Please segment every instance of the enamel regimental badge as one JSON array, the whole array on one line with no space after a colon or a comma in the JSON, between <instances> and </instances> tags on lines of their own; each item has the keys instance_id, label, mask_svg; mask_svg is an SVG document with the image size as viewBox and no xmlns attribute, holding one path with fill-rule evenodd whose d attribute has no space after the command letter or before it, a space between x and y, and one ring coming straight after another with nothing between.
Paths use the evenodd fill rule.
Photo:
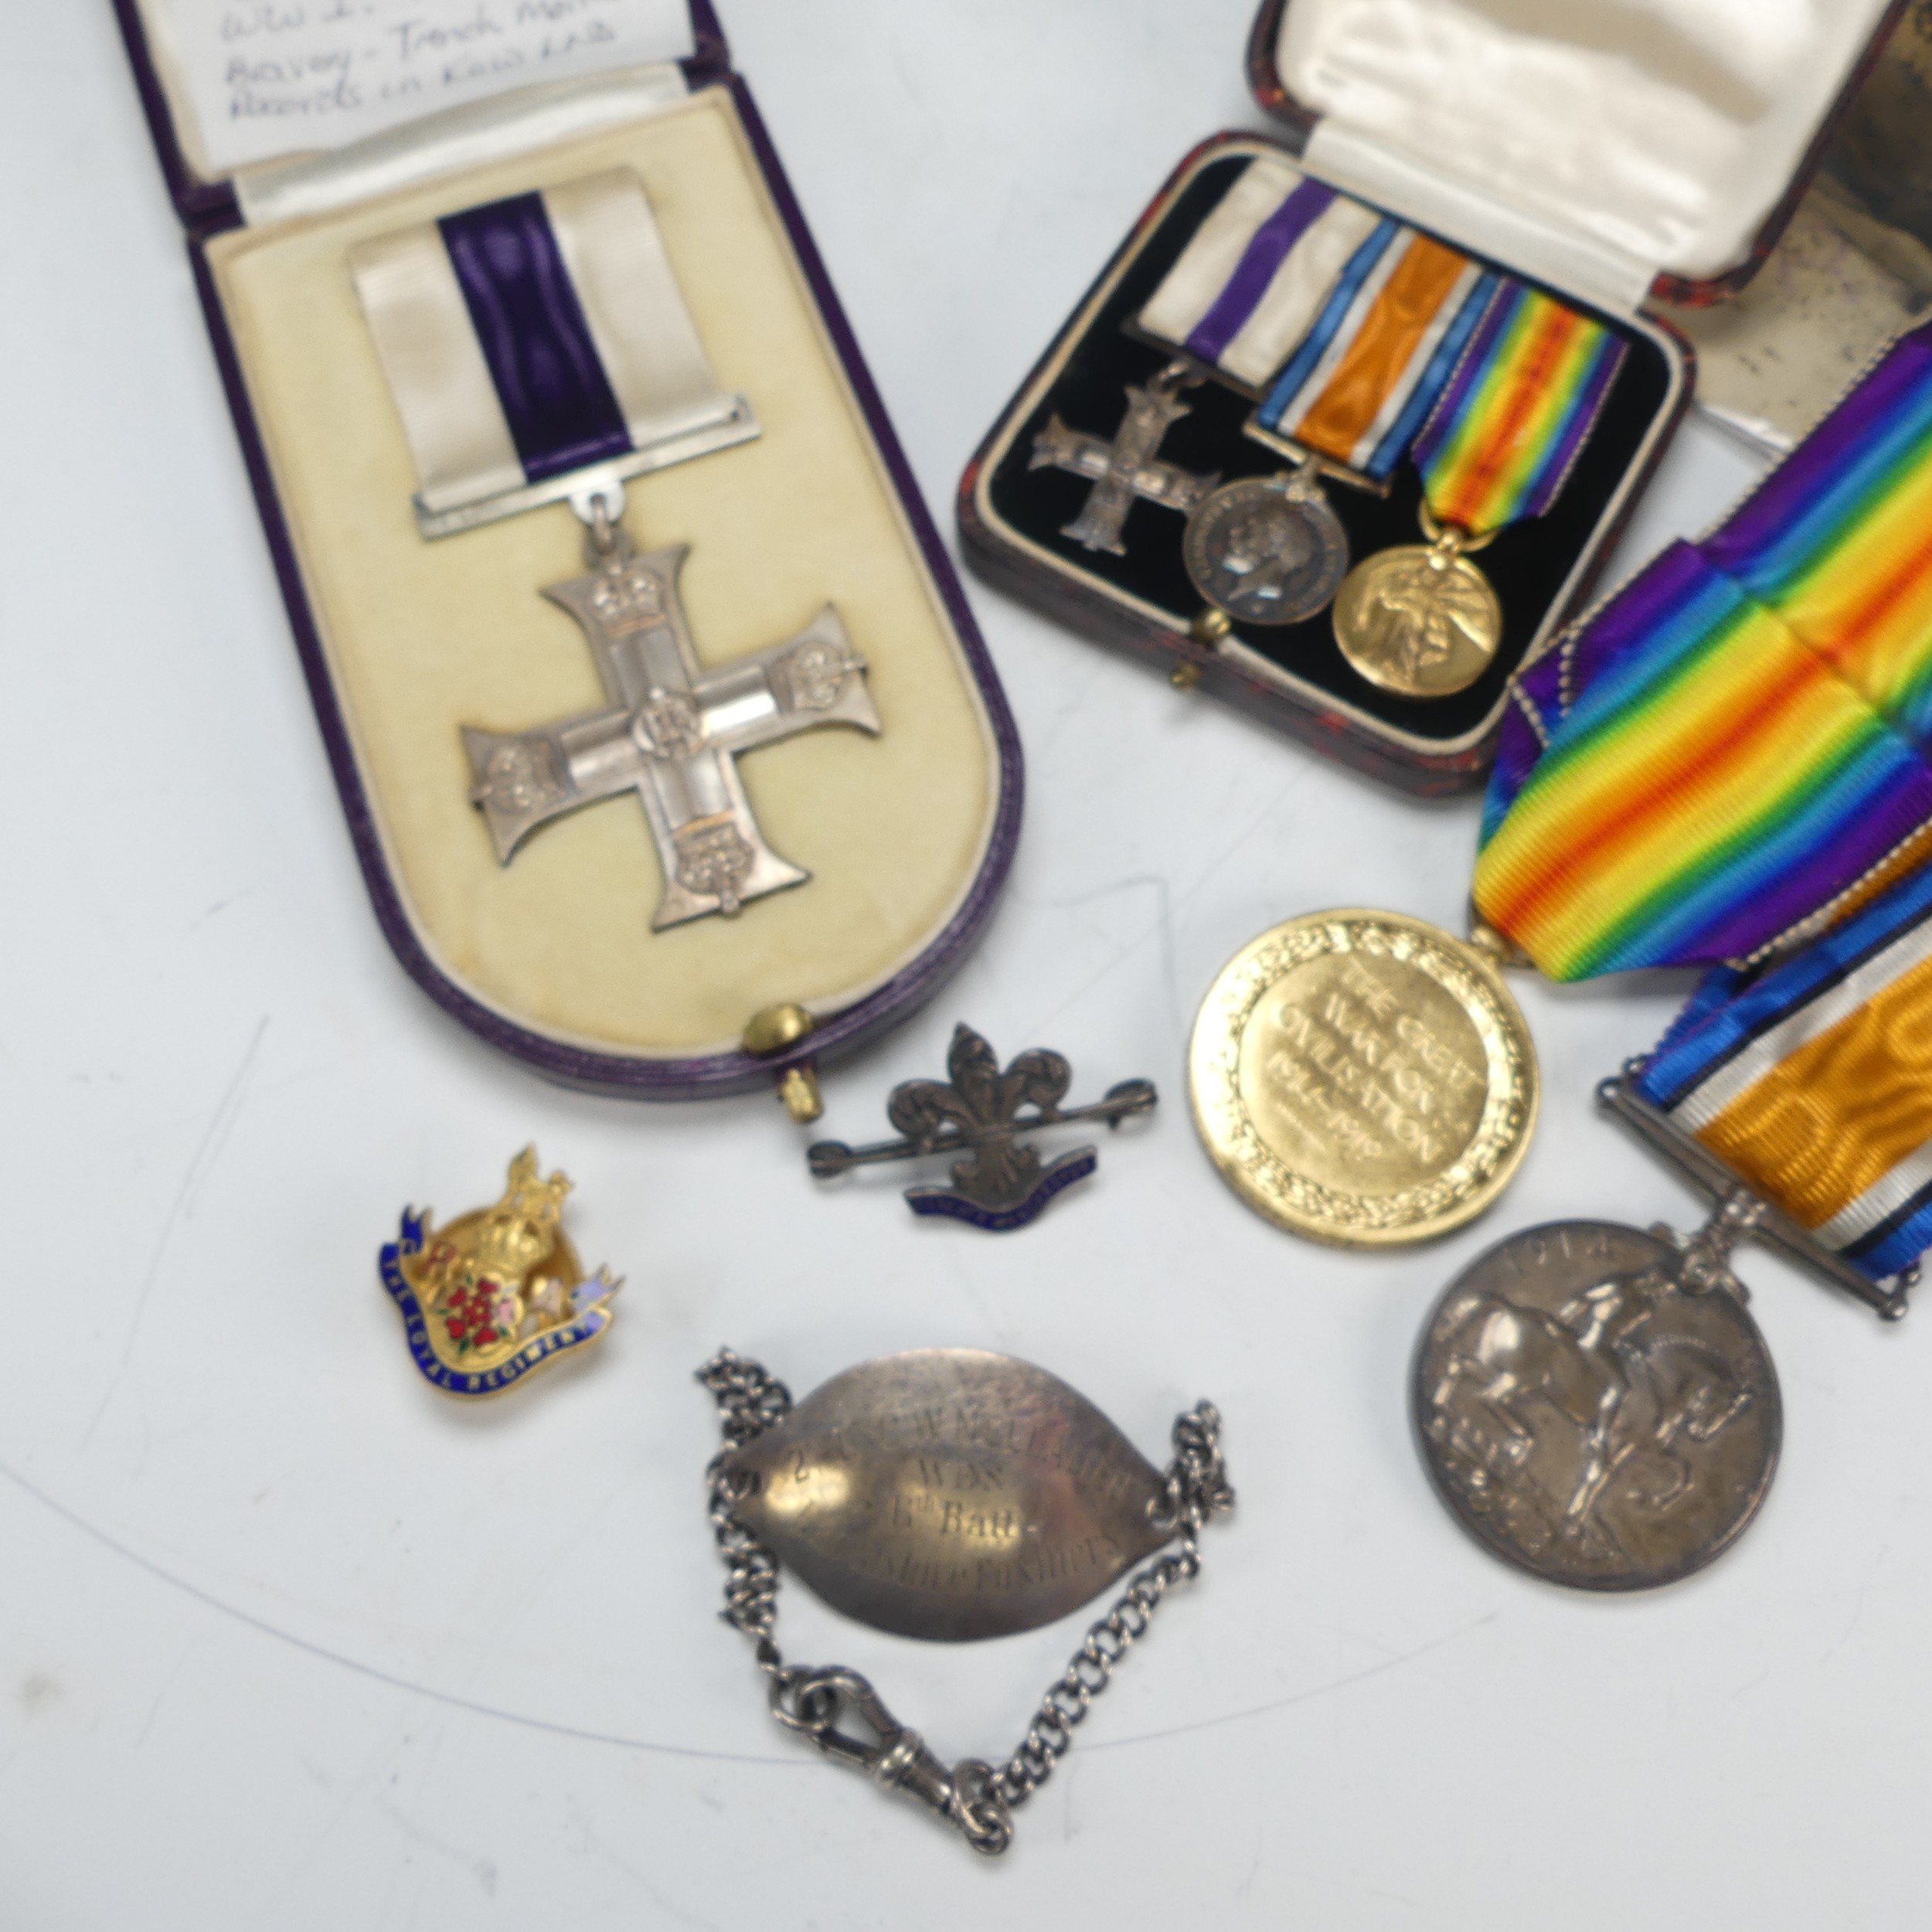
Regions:
<instances>
[{"instance_id":1,"label":"enamel regimental badge","mask_svg":"<svg viewBox=\"0 0 1932 1932\"><path fill-rule=\"evenodd\" d=\"M614 1320L611 1303L622 1282L603 1268L588 1280L561 1226L563 1201L572 1183L560 1172L543 1179L533 1146L512 1162L505 1192L494 1206L469 1213L438 1231L428 1213L405 1209L398 1240L382 1249L379 1264L383 1285L399 1308L415 1366L426 1379L448 1393L466 1397L495 1395L553 1360L599 1339Z\"/></svg>"}]
</instances>

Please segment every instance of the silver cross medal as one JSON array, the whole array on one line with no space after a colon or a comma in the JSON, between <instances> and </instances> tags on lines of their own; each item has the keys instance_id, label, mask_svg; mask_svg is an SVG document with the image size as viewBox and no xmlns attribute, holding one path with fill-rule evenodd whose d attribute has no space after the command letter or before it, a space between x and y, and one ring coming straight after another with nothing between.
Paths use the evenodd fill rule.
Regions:
<instances>
[{"instance_id":1,"label":"silver cross medal","mask_svg":"<svg viewBox=\"0 0 1932 1932\"><path fill-rule=\"evenodd\" d=\"M1187 362L1172 361L1145 386L1128 386L1128 409L1114 441L1070 428L1056 413L1035 439L1029 465L1031 469L1053 467L1094 480L1080 514L1060 532L1090 551L1126 555L1123 532L1126 518L1135 500L1145 499L1186 515L1219 485L1219 472L1203 478L1157 458L1158 451L1171 424L1191 412L1177 393L1200 379Z\"/></svg>"},{"instance_id":2,"label":"silver cross medal","mask_svg":"<svg viewBox=\"0 0 1932 1932\"><path fill-rule=\"evenodd\" d=\"M651 925L657 930L714 913L733 917L750 900L807 881L811 874L780 857L763 838L735 767L737 755L825 726L845 725L876 735L882 730L866 680L866 663L853 648L836 609L828 603L804 630L784 642L707 672L699 667L679 596L678 580L688 546L638 553L600 495L587 505L587 574L543 590L583 628L608 702L604 709L529 731L509 734L462 727L474 781L471 799L484 813L500 864L536 828L578 808L634 790L643 802L663 870L664 890Z\"/></svg>"}]
</instances>

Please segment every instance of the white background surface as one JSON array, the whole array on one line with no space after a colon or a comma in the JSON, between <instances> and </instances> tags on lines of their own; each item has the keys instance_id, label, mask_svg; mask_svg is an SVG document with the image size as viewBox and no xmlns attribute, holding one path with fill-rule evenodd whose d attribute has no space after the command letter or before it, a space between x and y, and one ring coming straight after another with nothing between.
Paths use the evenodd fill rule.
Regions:
<instances>
[{"instance_id":1,"label":"white background surface","mask_svg":"<svg viewBox=\"0 0 1932 1932\"><path fill-rule=\"evenodd\" d=\"M1030 788L1019 867L988 940L938 1005L829 1083L827 1131L864 1138L894 1080L937 1070L953 1018L1071 1056L1081 1096L1145 1073L1167 1096L1151 1130L1104 1145L1100 1176L1013 1238L914 1222L890 1181L820 1194L804 1173L801 1134L765 1099L658 1110L555 1092L445 1022L388 957L354 869L161 182L104 5L15 9L0 69L6 216L0 573L9 769L0 1025L6 1340L0 1356L0 1923L11 1932L789 1927L1861 1927L1922 1926L1932 1535L1927 1314L1893 1332L1762 1257L1748 1264L1787 1401L1786 1464L1758 1526L1710 1573L1640 1601L1593 1600L1525 1581L1468 1544L1433 1501L1407 1434L1404 1375L1417 1323L1451 1273L1511 1228L1564 1213L1689 1216L1688 1195L1592 1111L1591 1083L1661 1029L1673 990L1522 986L1548 1083L1543 1129L1515 1187L1487 1221L1440 1247L1385 1258L1325 1253L1272 1231L1226 1196L1187 1123L1181 1055L1194 1003L1226 955L1281 917L1349 901L1460 920L1476 808L1406 802L972 587L1027 746ZM807 1389L854 1360L924 1342L1009 1349L1066 1375L1158 1458L1173 1412L1204 1393L1219 1402L1240 1505L994 1865L775 1731L743 1643L723 1626L699 1482L716 1424L690 1371L727 1340ZM1255 118L1240 81L1247 1L733 0L727 22L930 501L942 509L975 441L1160 179L1197 137ZM418 1380L372 1264L405 1200L454 1213L492 1196L508 1155L530 1138L574 1176L579 1245L630 1277L603 1358L472 1413ZM788 1589L780 1634L795 1656L860 1667L947 1757L1006 1751L1080 1624L966 1648L926 1648L846 1625ZM1751 465L1693 423L1645 505L1617 571L1722 510Z\"/></svg>"}]
</instances>

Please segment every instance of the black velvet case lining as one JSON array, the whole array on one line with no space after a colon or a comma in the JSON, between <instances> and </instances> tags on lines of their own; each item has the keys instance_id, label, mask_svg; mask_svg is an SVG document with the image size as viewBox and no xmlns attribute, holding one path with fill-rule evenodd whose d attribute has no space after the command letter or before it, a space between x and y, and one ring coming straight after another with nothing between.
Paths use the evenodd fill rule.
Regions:
<instances>
[{"instance_id":1,"label":"black velvet case lining","mask_svg":"<svg viewBox=\"0 0 1932 1932\"><path fill-rule=\"evenodd\" d=\"M1595 429L1556 502L1543 516L1505 529L1477 558L1504 606L1504 636L1496 660L1472 687L1446 699L1417 702L1382 691L1355 673L1335 646L1330 611L1291 628L1234 624L1239 641L1274 665L1403 733L1448 743L1480 726L1538 634L1631 468L1671 405L1674 372L1665 349L1650 336L1600 316L1629 343L1629 352ZM1181 192L1145 243L989 480L992 506L1015 531L1079 572L1162 609L1182 632L1202 607L1182 563L1182 516L1145 500L1135 502L1124 523L1125 556L1090 552L1060 533L1083 506L1092 484L1066 471L1029 467L1034 439L1056 413L1072 427L1112 439L1125 416L1127 385L1145 383L1171 358L1123 326L1145 306L1190 238L1252 156L1246 148L1209 161ZM1218 381L1185 392L1190 413L1169 427L1158 455L1196 474L1219 473L1223 481L1281 471L1284 460L1242 431L1254 403ZM1405 459L1384 498L1332 478L1324 487L1346 529L1355 562L1392 546L1420 543L1419 478Z\"/></svg>"}]
</instances>

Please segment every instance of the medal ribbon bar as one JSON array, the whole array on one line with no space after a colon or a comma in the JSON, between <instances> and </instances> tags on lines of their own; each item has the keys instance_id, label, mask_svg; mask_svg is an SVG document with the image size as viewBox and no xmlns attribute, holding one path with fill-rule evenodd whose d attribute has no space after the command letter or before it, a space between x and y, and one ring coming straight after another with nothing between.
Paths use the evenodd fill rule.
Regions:
<instances>
[{"instance_id":1,"label":"medal ribbon bar","mask_svg":"<svg viewBox=\"0 0 1932 1932\"><path fill-rule=\"evenodd\" d=\"M1932 1036L1932 872L1921 869L1787 963L1755 977L1717 968L1631 1083L1637 1095L1755 1192L1777 1207L1826 1251L1875 1283L1906 1271L1932 1240L1932 1085L1925 1080L1923 1043Z\"/></svg>"},{"instance_id":2,"label":"medal ribbon bar","mask_svg":"<svg viewBox=\"0 0 1932 1932\"><path fill-rule=\"evenodd\" d=\"M1903 336L1817 430L1709 539L1674 545L1553 653L1519 679L1488 800L1474 893L1480 915L1559 980L1648 966L1760 961L1844 919L1932 855L1932 328Z\"/></svg>"},{"instance_id":3,"label":"medal ribbon bar","mask_svg":"<svg viewBox=\"0 0 1932 1932\"><path fill-rule=\"evenodd\" d=\"M1285 362L1319 315L1338 277L1380 223L1374 211L1302 174L1286 161L1264 156L1251 162L1201 225L1138 319L1141 330L1203 362L1238 386L1259 392Z\"/></svg>"},{"instance_id":4,"label":"medal ribbon bar","mask_svg":"<svg viewBox=\"0 0 1932 1932\"><path fill-rule=\"evenodd\" d=\"M1414 444L1413 454L1430 512L1439 522L1475 537L1543 514L1558 496L1593 430L1624 359L1626 345L1610 328L1513 280L1490 277L1493 285L1467 351Z\"/></svg>"},{"instance_id":5,"label":"medal ribbon bar","mask_svg":"<svg viewBox=\"0 0 1932 1932\"><path fill-rule=\"evenodd\" d=\"M731 446L759 433L748 403L719 387L688 312L641 183L628 169L617 169L464 211L364 242L351 253L351 270L418 471L417 520L426 537L441 536L570 496L611 492L621 480Z\"/></svg>"},{"instance_id":6,"label":"medal ribbon bar","mask_svg":"<svg viewBox=\"0 0 1932 1932\"><path fill-rule=\"evenodd\" d=\"M1334 284L1323 310L1260 404L1256 427L1342 464L1377 487L1387 482L1456 366L1458 356L1498 280L1464 256L1393 220L1382 220Z\"/></svg>"}]
</instances>

